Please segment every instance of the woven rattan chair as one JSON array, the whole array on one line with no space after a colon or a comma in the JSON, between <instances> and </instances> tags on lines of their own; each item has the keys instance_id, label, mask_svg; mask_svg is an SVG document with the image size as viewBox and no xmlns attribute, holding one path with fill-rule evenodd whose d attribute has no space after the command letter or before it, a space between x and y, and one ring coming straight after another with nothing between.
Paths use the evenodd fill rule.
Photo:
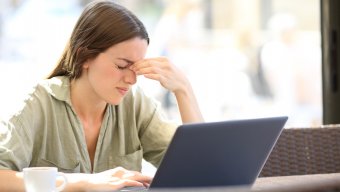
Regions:
<instances>
[{"instance_id":1,"label":"woven rattan chair","mask_svg":"<svg viewBox=\"0 0 340 192\"><path fill-rule=\"evenodd\" d=\"M340 124L338 125L323 126L318 128L294 128L284 129L262 170L259 177L278 176L296 175L315 174L340 172Z\"/></svg>"}]
</instances>

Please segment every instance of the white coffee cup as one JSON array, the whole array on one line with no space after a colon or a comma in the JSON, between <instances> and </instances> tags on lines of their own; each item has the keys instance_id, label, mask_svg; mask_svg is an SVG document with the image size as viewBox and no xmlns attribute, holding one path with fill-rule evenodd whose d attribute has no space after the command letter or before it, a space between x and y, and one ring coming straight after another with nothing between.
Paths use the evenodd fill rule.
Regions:
<instances>
[{"instance_id":1,"label":"white coffee cup","mask_svg":"<svg viewBox=\"0 0 340 192\"><path fill-rule=\"evenodd\" d=\"M57 168L55 167L31 167L29 168L24 168L23 171L23 175L26 192L51 192L60 191L64 189L67 183L67 179L65 175L61 172L58 172ZM56 183L57 177L63 177L63 182L60 186L56 187Z\"/></svg>"}]
</instances>

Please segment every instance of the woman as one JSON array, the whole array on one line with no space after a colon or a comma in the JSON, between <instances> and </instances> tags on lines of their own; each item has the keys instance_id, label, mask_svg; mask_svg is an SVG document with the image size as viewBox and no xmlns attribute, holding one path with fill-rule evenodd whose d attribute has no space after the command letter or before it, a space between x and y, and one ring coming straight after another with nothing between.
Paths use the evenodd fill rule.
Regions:
<instances>
[{"instance_id":1,"label":"woman","mask_svg":"<svg viewBox=\"0 0 340 192\"><path fill-rule=\"evenodd\" d=\"M2 126L0 157L0 188L5 191L24 190L22 179L16 176L24 167L47 166L58 167L59 171L65 172L70 183L65 190L76 191L98 189L117 189L127 186L148 186L152 178L140 174L142 157L157 167L177 126L164 120L157 105L138 88L131 88L136 82L136 75L142 75L147 78L160 82L163 87L174 93L176 98L183 123L198 122L203 120L189 82L181 72L165 57L143 59L150 39L143 25L130 11L110 1L96 1L87 5L78 21L62 56L56 67L46 80L38 84L26 100L24 106Z\"/></svg>"}]
</instances>

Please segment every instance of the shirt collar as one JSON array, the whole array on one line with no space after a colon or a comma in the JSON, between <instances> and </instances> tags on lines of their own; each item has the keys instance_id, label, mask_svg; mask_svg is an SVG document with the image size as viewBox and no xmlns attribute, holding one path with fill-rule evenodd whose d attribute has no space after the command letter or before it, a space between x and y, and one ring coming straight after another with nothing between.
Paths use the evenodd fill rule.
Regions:
<instances>
[{"instance_id":1,"label":"shirt collar","mask_svg":"<svg viewBox=\"0 0 340 192\"><path fill-rule=\"evenodd\" d=\"M70 105L71 105L70 92L70 81L69 77L65 76L56 76L58 77L54 77L45 81L42 86L45 88L48 93L56 99L62 101L64 101Z\"/></svg>"}]
</instances>

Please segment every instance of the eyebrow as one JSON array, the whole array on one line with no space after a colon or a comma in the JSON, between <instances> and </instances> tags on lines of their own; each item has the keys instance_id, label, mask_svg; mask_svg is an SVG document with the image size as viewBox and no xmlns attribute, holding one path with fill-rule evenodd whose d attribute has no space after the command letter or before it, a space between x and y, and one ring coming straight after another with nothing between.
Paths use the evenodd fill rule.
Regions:
<instances>
[{"instance_id":1,"label":"eyebrow","mask_svg":"<svg viewBox=\"0 0 340 192\"><path fill-rule=\"evenodd\" d=\"M136 62L123 58L119 58L117 59L122 60L126 62L130 65L131 65Z\"/></svg>"}]
</instances>

